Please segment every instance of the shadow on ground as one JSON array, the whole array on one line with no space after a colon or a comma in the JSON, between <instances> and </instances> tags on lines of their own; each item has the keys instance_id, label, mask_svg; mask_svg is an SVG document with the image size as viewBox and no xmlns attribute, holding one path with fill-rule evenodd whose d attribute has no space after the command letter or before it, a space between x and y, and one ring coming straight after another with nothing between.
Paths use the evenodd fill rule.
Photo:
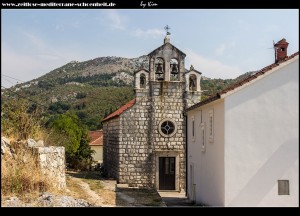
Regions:
<instances>
[{"instance_id":1,"label":"shadow on ground","mask_svg":"<svg viewBox=\"0 0 300 216\"><path fill-rule=\"evenodd\" d=\"M160 207L165 206L165 205L157 191L153 189L146 189L126 188L118 188L116 194L116 206L130 206L135 207L144 206L151 207L149 206L156 207Z\"/></svg>"},{"instance_id":2,"label":"shadow on ground","mask_svg":"<svg viewBox=\"0 0 300 216\"><path fill-rule=\"evenodd\" d=\"M163 201L167 207L195 207L195 204L186 197L184 192L182 193L181 191L181 193L174 191L168 191L170 192L164 191L160 191L159 194L161 197Z\"/></svg>"},{"instance_id":3,"label":"shadow on ground","mask_svg":"<svg viewBox=\"0 0 300 216\"><path fill-rule=\"evenodd\" d=\"M170 197L164 197L163 200L165 202L166 206L171 207L188 206L194 206L194 204L186 198L182 198Z\"/></svg>"},{"instance_id":4,"label":"shadow on ground","mask_svg":"<svg viewBox=\"0 0 300 216\"><path fill-rule=\"evenodd\" d=\"M103 178L100 172L98 171L82 171L78 172L74 171L67 171L66 173L71 176L77 178L83 179L87 179L100 180L106 179L108 178Z\"/></svg>"}]
</instances>

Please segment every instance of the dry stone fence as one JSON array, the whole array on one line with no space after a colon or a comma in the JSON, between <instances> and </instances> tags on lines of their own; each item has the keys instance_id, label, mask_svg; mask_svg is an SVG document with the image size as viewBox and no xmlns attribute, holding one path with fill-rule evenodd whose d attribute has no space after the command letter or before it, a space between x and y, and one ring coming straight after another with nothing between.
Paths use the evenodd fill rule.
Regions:
<instances>
[{"instance_id":1,"label":"dry stone fence","mask_svg":"<svg viewBox=\"0 0 300 216\"><path fill-rule=\"evenodd\" d=\"M60 189L66 188L65 161L65 147L50 146L45 148L43 140L36 141L32 139L28 139L25 144L26 144L28 148L32 149L33 153L37 155L37 161L42 173L47 176L53 181L53 185ZM1 137L1 155L8 154L14 158L15 152L10 143L9 139L5 138L6 137Z\"/></svg>"},{"instance_id":2,"label":"dry stone fence","mask_svg":"<svg viewBox=\"0 0 300 216\"><path fill-rule=\"evenodd\" d=\"M65 188L66 186L65 165L65 148L63 147L57 147L52 146L48 147L34 147L34 152L35 150L38 156L38 160L42 173L48 176L54 181L53 184L57 187L61 189Z\"/></svg>"}]
</instances>

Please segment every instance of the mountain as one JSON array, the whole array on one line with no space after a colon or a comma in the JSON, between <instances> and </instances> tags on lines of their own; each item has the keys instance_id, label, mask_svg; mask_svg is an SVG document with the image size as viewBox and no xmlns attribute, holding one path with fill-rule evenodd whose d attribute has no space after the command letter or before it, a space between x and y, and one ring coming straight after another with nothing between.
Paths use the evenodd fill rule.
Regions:
<instances>
[{"instance_id":1,"label":"mountain","mask_svg":"<svg viewBox=\"0 0 300 216\"><path fill-rule=\"evenodd\" d=\"M142 67L149 68L149 60L147 56L142 56L137 58L107 57L101 57L82 62L72 61L63 66L52 71L38 78L22 84L18 84L8 89L2 89L1 102L3 103L11 98L24 97L31 101L35 102L42 107L48 116L59 113L63 113L67 111L74 111L84 123L88 126L91 131L101 127L101 120L107 115L134 97L133 86L133 72ZM201 82L201 86L203 90L203 99L225 88L237 80L231 79L212 79L205 77Z\"/></svg>"},{"instance_id":2,"label":"mountain","mask_svg":"<svg viewBox=\"0 0 300 216\"><path fill-rule=\"evenodd\" d=\"M101 74L114 74L121 72L132 74L136 70L143 65L145 68L149 68L148 61L148 56L142 56L138 58L127 58L117 57L111 56L113 57L101 57L86 61L83 62L73 61L63 66L52 71L36 80L55 79L65 79L63 78L75 79L78 77L90 77Z\"/></svg>"}]
</instances>

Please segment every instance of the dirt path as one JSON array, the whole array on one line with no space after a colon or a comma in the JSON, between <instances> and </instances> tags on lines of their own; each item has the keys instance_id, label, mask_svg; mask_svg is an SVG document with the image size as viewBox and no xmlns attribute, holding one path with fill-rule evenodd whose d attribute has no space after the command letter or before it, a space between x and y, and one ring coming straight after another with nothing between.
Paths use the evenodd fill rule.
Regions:
<instances>
[{"instance_id":1,"label":"dirt path","mask_svg":"<svg viewBox=\"0 0 300 216\"><path fill-rule=\"evenodd\" d=\"M40 199L40 197L24 201L24 202L16 197L9 199L6 206L26 206L69 207L116 207L129 206L133 207L138 206L152 206L163 207L165 205L157 191L153 189L143 189L133 188L122 185L117 185L115 180L101 178L100 172L79 172L69 171L66 173L67 189L60 191L55 191L45 192ZM37 199L42 201L37 202Z\"/></svg>"},{"instance_id":2,"label":"dirt path","mask_svg":"<svg viewBox=\"0 0 300 216\"><path fill-rule=\"evenodd\" d=\"M79 179L76 179L74 178L78 185L83 189L86 194L87 197L89 197L88 200L93 206L103 206L104 204L103 205L103 200L95 191L91 190L89 184Z\"/></svg>"},{"instance_id":3,"label":"dirt path","mask_svg":"<svg viewBox=\"0 0 300 216\"><path fill-rule=\"evenodd\" d=\"M165 205L160 196L156 190L144 189L130 188L117 185L115 180L110 180L102 178L99 173L95 172L68 172L67 177L67 186L69 190L71 195L77 198L84 199L95 206L102 207L131 206L165 206Z\"/></svg>"},{"instance_id":4,"label":"dirt path","mask_svg":"<svg viewBox=\"0 0 300 216\"><path fill-rule=\"evenodd\" d=\"M116 198L115 187L116 181L112 180L99 179L96 175L91 176L75 172L73 173L68 173L68 178L69 185L68 187L69 191L72 195L86 200L92 204L97 207L116 207Z\"/></svg>"}]
</instances>

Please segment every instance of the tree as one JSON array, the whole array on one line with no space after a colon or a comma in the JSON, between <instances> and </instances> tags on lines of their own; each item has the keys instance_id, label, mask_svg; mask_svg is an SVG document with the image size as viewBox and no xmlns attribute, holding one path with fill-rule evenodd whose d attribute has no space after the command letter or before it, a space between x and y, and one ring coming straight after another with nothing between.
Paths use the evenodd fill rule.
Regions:
<instances>
[{"instance_id":1,"label":"tree","mask_svg":"<svg viewBox=\"0 0 300 216\"><path fill-rule=\"evenodd\" d=\"M70 109L71 106L70 105L60 101L56 102L50 105L48 109L53 112L59 113L61 114L65 112Z\"/></svg>"},{"instance_id":2,"label":"tree","mask_svg":"<svg viewBox=\"0 0 300 216\"><path fill-rule=\"evenodd\" d=\"M17 98L19 99L11 99L4 102L2 106L1 115L1 133L8 136L13 136L19 139L28 139L29 137L33 138L39 132L40 128L40 117L41 111L39 107L35 104L30 104L26 99Z\"/></svg>"},{"instance_id":3,"label":"tree","mask_svg":"<svg viewBox=\"0 0 300 216\"><path fill-rule=\"evenodd\" d=\"M71 156L75 154L79 147L82 134L82 130L79 126L77 122L78 122L78 118L74 115L70 115L60 114L61 115L56 115L54 118L50 119L50 124L49 122L48 127L52 130L52 134L55 134L54 140L51 142L55 141L57 145L60 145L65 147L66 153L67 154Z\"/></svg>"},{"instance_id":4,"label":"tree","mask_svg":"<svg viewBox=\"0 0 300 216\"><path fill-rule=\"evenodd\" d=\"M66 154L66 158L67 162L71 168L81 168L85 166L90 164L92 160L92 156L91 156L94 151L90 148L89 144L89 140L87 128L82 124L77 116L73 114L69 113L67 114L60 114L49 120L47 127L51 130L51 134L49 138L51 142L65 147ZM81 167L77 167L80 165Z\"/></svg>"}]
</instances>

